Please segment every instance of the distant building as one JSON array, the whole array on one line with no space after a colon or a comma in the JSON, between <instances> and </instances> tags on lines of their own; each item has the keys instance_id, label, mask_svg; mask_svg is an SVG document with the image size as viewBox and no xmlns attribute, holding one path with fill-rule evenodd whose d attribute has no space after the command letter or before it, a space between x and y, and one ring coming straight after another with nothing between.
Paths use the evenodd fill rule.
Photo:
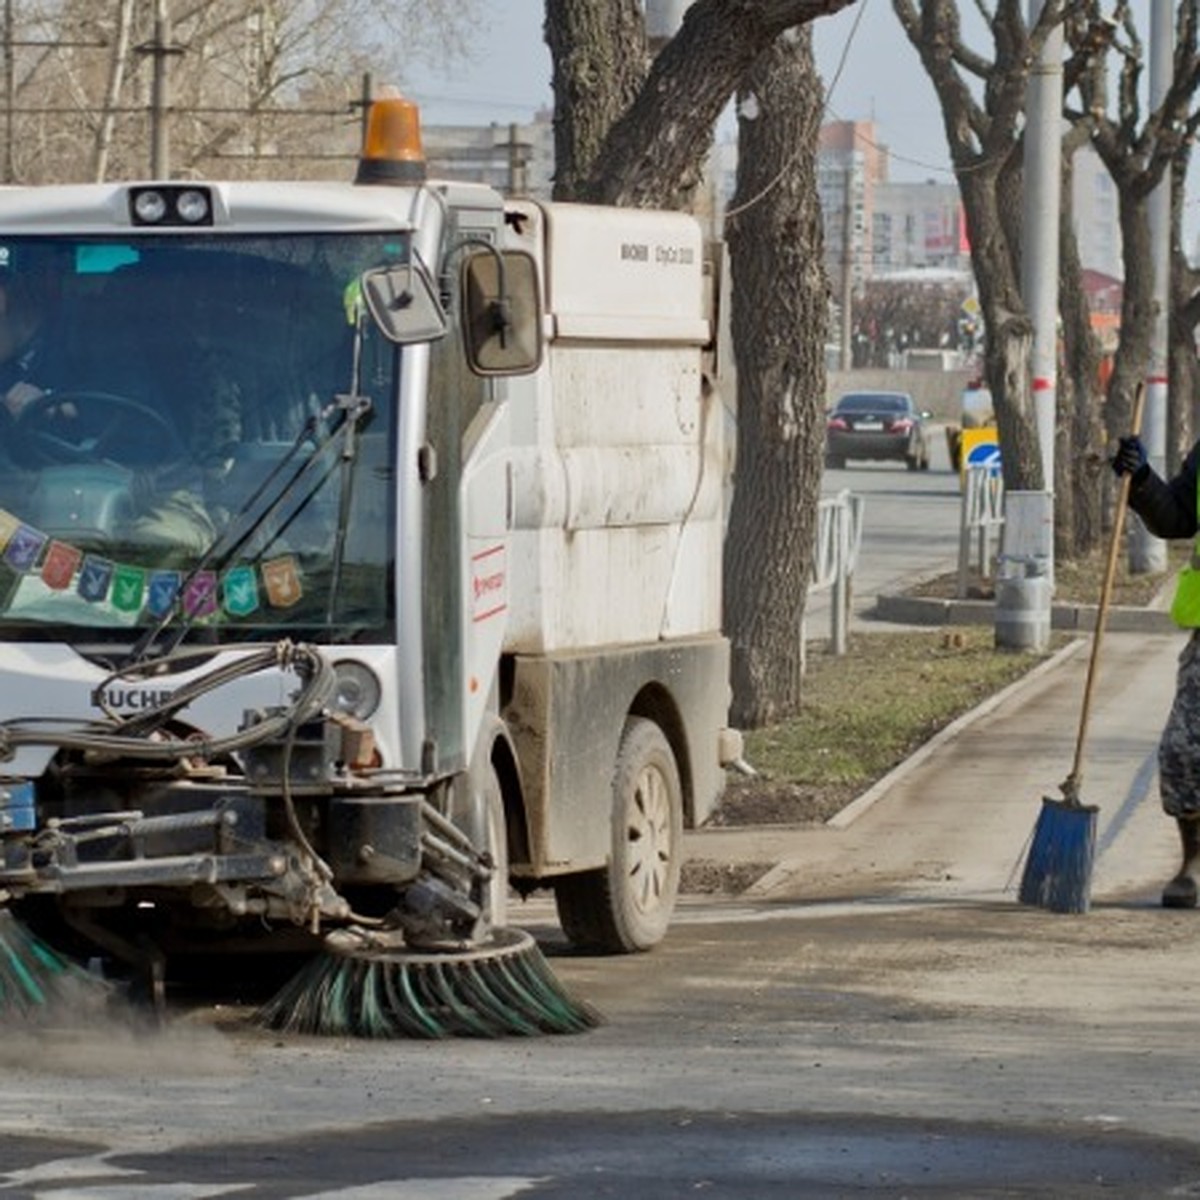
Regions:
<instances>
[{"instance_id":1,"label":"distant building","mask_svg":"<svg viewBox=\"0 0 1200 1200\"><path fill-rule=\"evenodd\" d=\"M949 175L944 182L893 182L889 179L887 147L880 142L873 121L838 121L822 127L818 155L818 188L824 216L826 266L835 281L849 268L853 285L896 272L924 268L970 270L969 243L957 182ZM1098 156L1086 146L1076 154L1071 202L1083 266L1118 278L1123 274L1116 188Z\"/></svg>"},{"instance_id":2,"label":"distant building","mask_svg":"<svg viewBox=\"0 0 1200 1200\"><path fill-rule=\"evenodd\" d=\"M1075 154L1071 203L1081 262L1085 268L1119 279L1123 278L1123 267L1117 190L1101 159L1091 147L1085 145Z\"/></svg>"},{"instance_id":3,"label":"distant building","mask_svg":"<svg viewBox=\"0 0 1200 1200\"><path fill-rule=\"evenodd\" d=\"M818 189L824 215L826 265L832 279L842 279L848 270L853 287L893 272L927 268L958 271L969 266L969 253L960 198L955 182L898 183L888 179L888 150L878 139L874 121L841 121L825 125L821 130L817 161Z\"/></svg>"},{"instance_id":4,"label":"distant building","mask_svg":"<svg viewBox=\"0 0 1200 1200\"><path fill-rule=\"evenodd\" d=\"M424 126L421 136L431 178L487 183L506 195L522 195L549 200L553 180L554 158L553 129L550 113L540 113L532 123L479 126Z\"/></svg>"},{"instance_id":5,"label":"distant building","mask_svg":"<svg viewBox=\"0 0 1200 1200\"><path fill-rule=\"evenodd\" d=\"M876 206L872 230L872 275L878 276L915 268L958 271L969 268L969 248L962 205L956 182L938 183L931 180L924 183L885 183L876 187Z\"/></svg>"},{"instance_id":6,"label":"distant building","mask_svg":"<svg viewBox=\"0 0 1200 1200\"><path fill-rule=\"evenodd\" d=\"M1102 272L1085 268L1082 273L1081 284L1089 308L1091 324L1105 352L1113 352L1118 339L1123 298L1123 283L1120 279Z\"/></svg>"},{"instance_id":7,"label":"distant building","mask_svg":"<svg viewBox=\"0 0 1200 1200\"><path fill-rule=\"evenodd\" d=\"M824 219L825 258L830 277L857 286L874 272L873 229L878 188L887 182L887 151L877 140L874 122L841 121L827 124L820 129L817 159L817 188Z\"/></svg>"}]
</instances>

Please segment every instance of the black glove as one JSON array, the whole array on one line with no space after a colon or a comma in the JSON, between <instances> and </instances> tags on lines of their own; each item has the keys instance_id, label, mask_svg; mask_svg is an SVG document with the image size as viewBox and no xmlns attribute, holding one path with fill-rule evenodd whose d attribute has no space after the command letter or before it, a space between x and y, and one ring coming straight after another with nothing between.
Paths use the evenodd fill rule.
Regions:
<instances>
[{"instance_id":1,"label":"black glove","mask_svg":"<svg viewBox=\"0 0 1200 1200\"><path fill-rule=\"evenodd\" d=\"M1111 460L1112 468L1117 475L1129 474L1132 480L1139 480L1148 470L1148 459L1145 446L1137 435L1128 435L1119 439L1117 450Z\"/></svg>"}]
</instances>

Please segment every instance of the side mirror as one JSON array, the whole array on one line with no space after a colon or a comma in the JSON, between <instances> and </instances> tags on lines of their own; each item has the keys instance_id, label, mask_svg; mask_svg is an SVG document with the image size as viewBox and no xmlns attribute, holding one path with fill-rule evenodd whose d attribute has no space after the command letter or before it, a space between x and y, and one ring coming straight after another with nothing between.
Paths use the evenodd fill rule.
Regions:
<instances>
[{"instance_id":1,"label":"side mirror","mask_svg":"<svg viewBox=\"0 0 1200 1200\"><path fill-rule=\"evenodd\" d=\"M540 365L542 354L541 308L536 265L533 257L523 252L486 249L469 255L463 261L461 277L465 350L471 370L480 375L517 375L533 373Z\"/></svg>"},{"instance_id":2,"label":"side mirror","mask_svg":"<svg viewBox=\"0 0 1200 1200\"><path fill-rule=\"evenodd\" d=\"M430 278L422 264L411 262L403 266L389 266L368 270L361 278L362 296L373 319L385 336L394 343L408 344L438 339L446 334L447 320Z\"/></svg>"}]
</instances>

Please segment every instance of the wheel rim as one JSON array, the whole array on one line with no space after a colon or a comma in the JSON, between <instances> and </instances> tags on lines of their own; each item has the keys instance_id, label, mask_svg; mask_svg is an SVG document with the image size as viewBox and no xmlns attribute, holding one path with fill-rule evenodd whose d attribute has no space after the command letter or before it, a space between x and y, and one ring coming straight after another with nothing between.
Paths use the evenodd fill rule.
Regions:
<instances>
[{"instance_id":1,"label":"wheel rim","mask_svg":"<svg viewBox=\"0 0 1200 1200\"><path fill-rule=\"evenodd\" d=\"M630 896L636 909L643 914L656 912L666 900L673 855L670 788L662 772L654 765L646 765L638 775L630 809L627 831Z\"/></svg>"}]
</instances>

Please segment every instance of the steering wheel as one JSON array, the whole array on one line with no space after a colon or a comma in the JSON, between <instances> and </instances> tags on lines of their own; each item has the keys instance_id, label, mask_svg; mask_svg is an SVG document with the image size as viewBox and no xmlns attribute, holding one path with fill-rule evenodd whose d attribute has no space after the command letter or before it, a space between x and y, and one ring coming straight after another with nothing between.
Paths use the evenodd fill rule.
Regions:
<instances>
[{"instance_id":1,"label":"steering wheel","mask_svg":"<svg viewBox=\"0 0 1200 1200\"><path fill-rule=\"evenodd\" d=\"M71 390L44 393L28 402L15 418L14 433L19 446L38 466L63 465L106 460L129 466L142 466L184 458L186 450L174 425L157 410L126 396L94 390Z\"/></svg>"}]
</instances>

